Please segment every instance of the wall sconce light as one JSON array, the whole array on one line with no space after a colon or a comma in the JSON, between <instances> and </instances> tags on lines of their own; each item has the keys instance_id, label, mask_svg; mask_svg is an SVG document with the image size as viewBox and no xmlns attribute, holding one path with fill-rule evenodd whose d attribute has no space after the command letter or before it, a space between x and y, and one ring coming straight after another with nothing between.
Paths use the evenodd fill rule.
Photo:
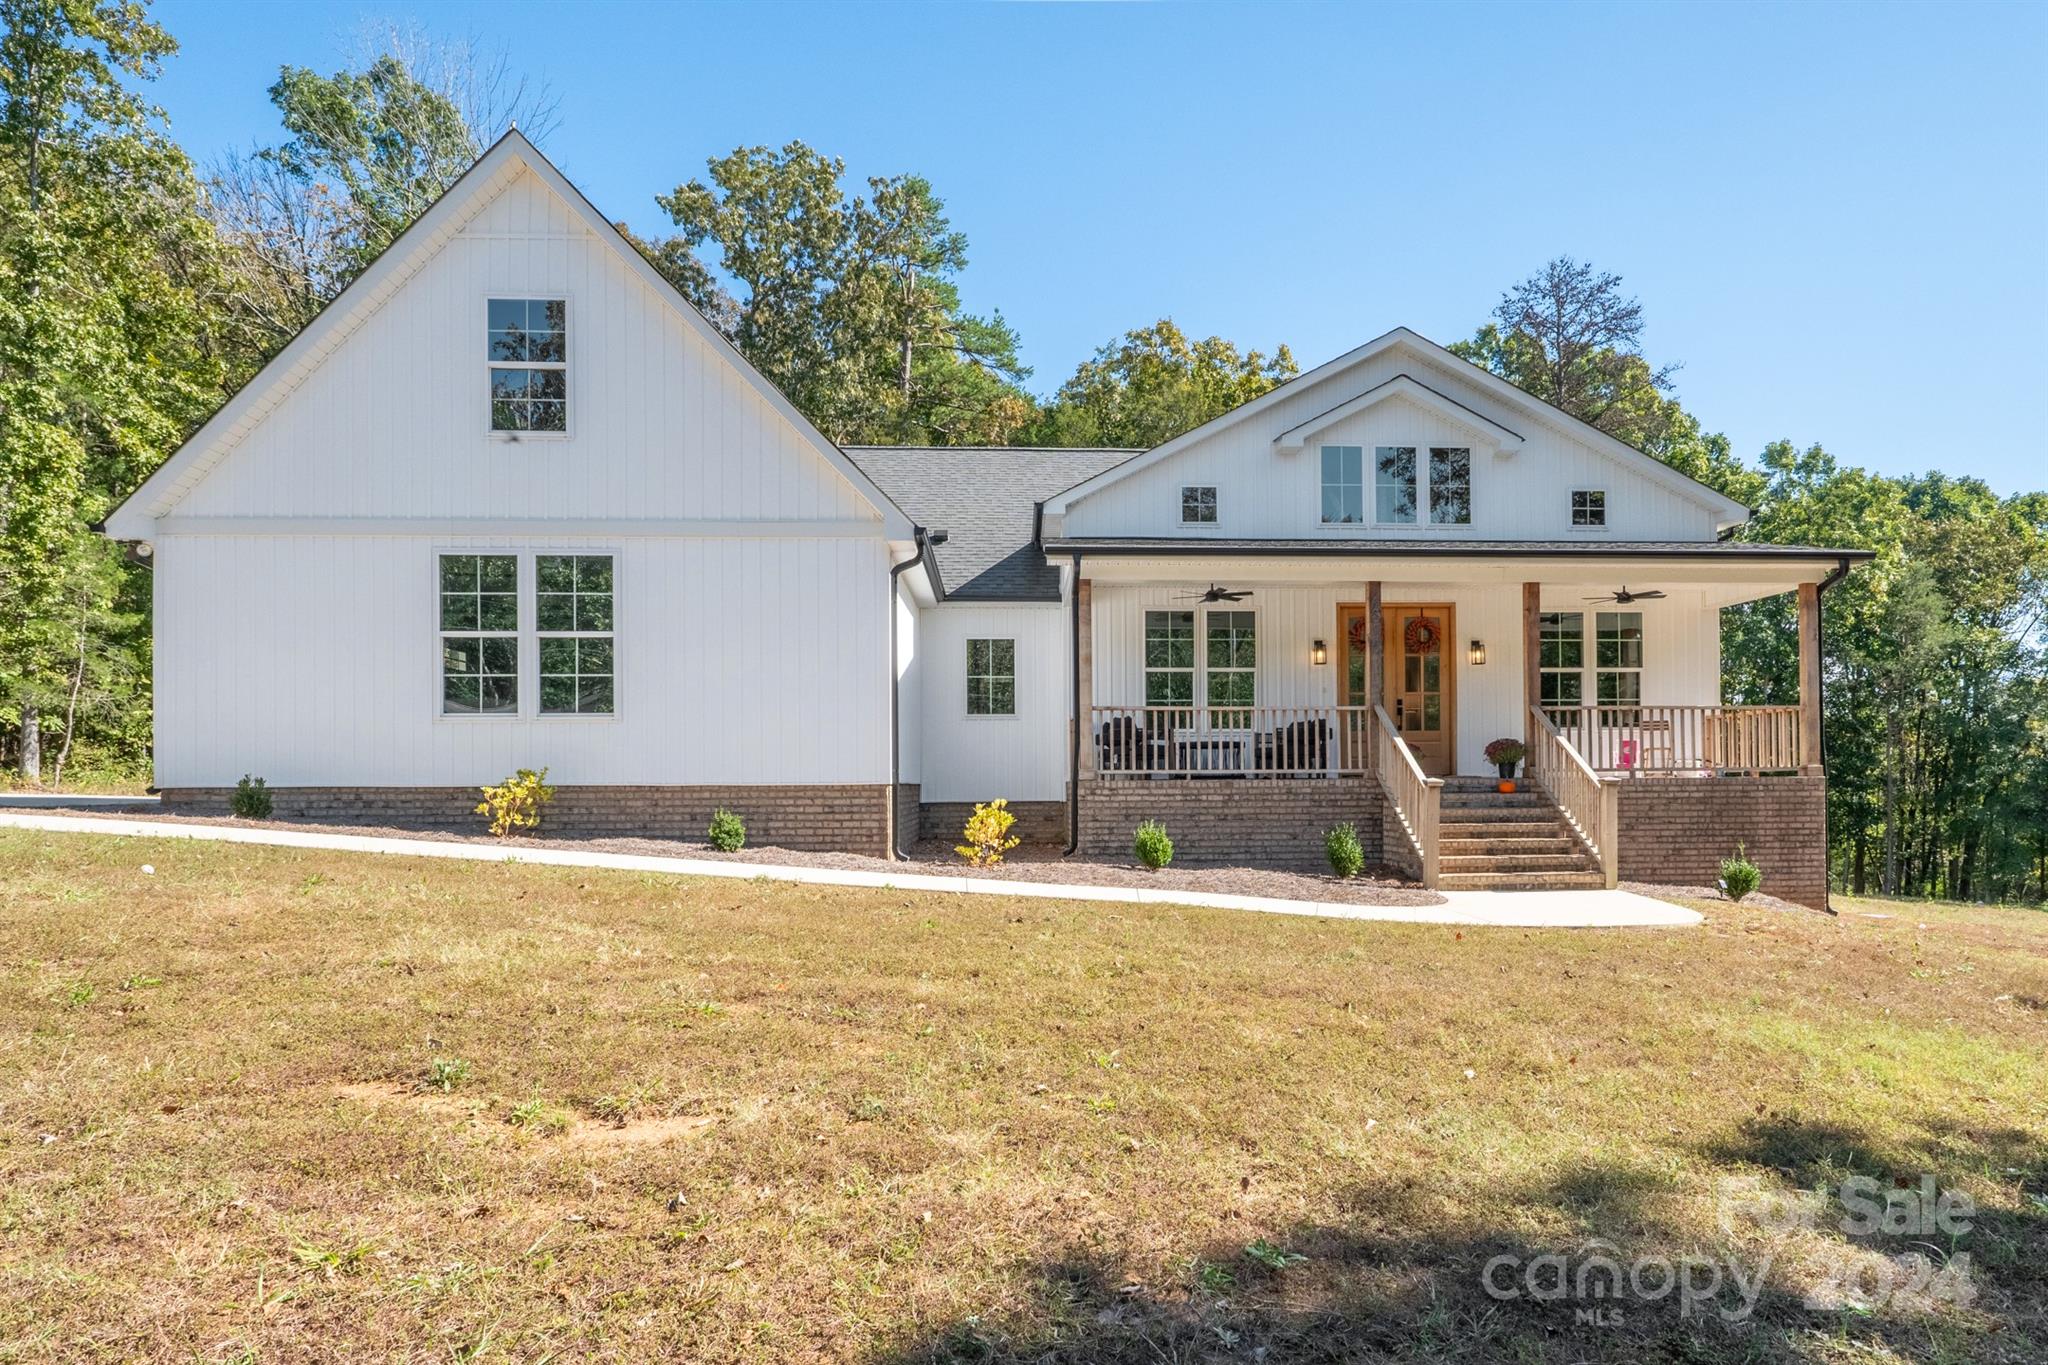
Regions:
<instances>
[{"instance_id":1,"label":"wall sconce light","mask_svg":"<svg viewBox=\"0 0 2048 1365\"><path fill-rule=\"evenodd\" d=\"M1321 666L1327 664L1327 651L1324 639L1314 639L1312 646L1312 665Z\"/></svg>"},{"instance_id":2,"label":"wall sconce light","mask_svg":"<svg viewBox=\"0 0 2048 1365\"><path fill-rule=\"evenodd\" d=\"M1482 640L1474 639L1469 643L1468 657L1471 664L1476 666L1486 664L1486 650Z\"/></svg>"}]
</instances>

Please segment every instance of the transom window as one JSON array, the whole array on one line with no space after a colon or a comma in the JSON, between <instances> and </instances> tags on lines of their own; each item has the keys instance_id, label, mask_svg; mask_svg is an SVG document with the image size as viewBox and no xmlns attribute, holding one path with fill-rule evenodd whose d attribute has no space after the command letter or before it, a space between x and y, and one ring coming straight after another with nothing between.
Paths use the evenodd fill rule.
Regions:
<instances>
[{"instance_id":1,"label":"transom window","mask_svg":"<svg viewBox=\"0 0 2048 1365\"><path fill-rule=\"evenodd\" d=\"M512 715L518 711L518 580L516 555L441 555L439 569L439 625L442 654L442 712L457 715Z\"/></svg>"},{"instance_id":2,"label":"transom window","mask_svg":"<svg viewBox=\"0 0 2048 1365\"><path fill-rule=\"evenodd\" d=\"M1604 528L1606 524L1605 490L1574 490L1571 495L1571 525L1576 528Z\"/></svg>"},{"instance_id":3,"label":"transom window","mask_svg":"<svg viewBox=\"0 0 2048 1365\"><path fill-rule=\"evenodd\" d=\"M536 555L536 624L539 641L540 711L544 715L612 714L614 710L613 561L610 555Z\"/></svg>"},{"instance_id":4,"label":"transom window","mask_svg":"<svg viewBox=\"0 0 2048 1365\"><path fill-rule=\"evenodd\" d=\"M1186 486L1181 489L1181 520L1182 524L1213 525L1217 523L1217 489L1213 486Z\"/></svg>"},{"instance_id":5,"label":"transom window","mask_svg":"<svg viewBox=\"0 0 2048 1365\"><path fill-rule=\"evenodd\" d=\"M1321 522L1327 525L1362 523L1364 519L1363 468L1363 452L1360 446L1323 446L1321 450Z\"/></svg>"},{"instance_id":6,"label":"transom window","mask_svg":"<svg viewBox=\"0 0 2048 1365\"><path fill-rule=\"evenodd\" d=\"M1443 525L1470 525L1472 517L1471 460L1469 448L1430 447L1428 495L1430 523Z\"/></svg>"},{"instance_id":7,"label":"transom window","mask_svg":"<svg viewBox=\"0 0 2048 1365\"><path fill-rule=\"evenodd\" d=\"M1145 699L1148 706L1189 707L1194 705L1195 649L1195 612L1187 610L1146 611L1144 651Z\"/></svg>"},{"instance_id":8,"label":"transom window","mask_svg":"<svg viewBox=\"0 0 2048 1365\"><path fill-rule=\"evenodd\" d=\"M1413 524L1417 518L1417 475L1416 448L1405 446L1382 446L1376 448L1375 471L1375 520L1383 524Z\"/></svg>"},{"instance_id":9,"label":"transom window","mask_svg":"<svg viewBox=\"0 0 2048 1365\"><path fill-rule=\"evenodd\" d=\"M1211 611L1205 613L1206 637L1205 673L1207 702L1212 709L1211 723L1218 728L1248 728L1251 722L1250 711L1213 710L1224 707L1250 707L1256 703L1256 613L1251 611Z\"/></svg>"},{"instance_id":10,"label":"transom window","mask_svg":"<svg viewBox=\"0 0 2048 1365\"><path fill-rule=\"evenodd\" d=\"M490 299L487 304L491 431L566 433L566 301L559 299Z\"/></svg>"},{"instance_id":11,"label":"transom window","mask_svg":"<svg viewBox=\"0 0 2048 1365\"><path fill-rule=\"evenodd\" d=\"M1579 612L1543 613L1539 621L1540 702L1557 720L1556 711L1582 706L1584 699L1583 677L1584 659L1584 614Z\"/></svg>"},{"instance_id":12,"label":"transom window","mask_svg":"<svg viewBox=\"0 0 2048 1365\"><path fill-rule=\"evenodd\" d=\"M971 716L1010 716L1015 714L1015 655L1014 638L987 638L967 640L967 713Z\"/></svg>"}]
</instances>

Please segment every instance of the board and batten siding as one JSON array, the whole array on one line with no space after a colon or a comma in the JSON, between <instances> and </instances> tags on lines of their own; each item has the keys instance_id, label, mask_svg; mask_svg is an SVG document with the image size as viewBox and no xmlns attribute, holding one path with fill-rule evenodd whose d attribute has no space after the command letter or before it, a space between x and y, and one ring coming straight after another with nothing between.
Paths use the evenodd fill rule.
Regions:
<instances>
[{"instance_id":1,"label":"board and batten siding","mask_svg":"<svg viewBox=\"0 0 2048 1365\"><path fill-rule=\"evenodd\" d=\"M1065 799L1069 759L1067 736L1073 690L1068 660L1071 629L1065 607L1057 604L1010 605L947 603L922 612L918 646L918 686L923 717L921 798L927 802L1052 801ZM1007 638L1015 640L1016 715L1004 717L972 716L967 714L966 641L976 638Z\"/></svg>"},{"instance_id":2,"label":"board and batten siding","mask_svg":"<svg viewBox=\"0 0 2048 1365\"><path fill-rule=\"evenodd\" d=\"M157 543L156 783L164 787L230 786L246 772L277 786L447 786L498 781L518 767L547 767L560 784L876 784L888 782L888 556L885 542L870 539L596 538L446 538L371 535L169 536ZM608 552L615 556L616 713L611 717L537 717L535 646L522 636L521 718L445 716L440 713L437 553ZM531 622L531 574L522 560L521 621Z\"/></svg>"},{"instance_id":3,"label":"board and batten siding","mask_svg":"<svg viewBox=\"0 0 2048 1365\"><path fill-rule=\"evenodd\" d=\"M1445 645L1456 679L1457 771L1475 776L1490 772L1482 751L1489 740L1521 736L1524 704L1521 585L1386 585L1384 603L1450 604L1457 636ZM1257 703L1263 706L1337 705L1342 675L1342 647L1337 618L1339 604L1363 604L1367 585L1359 584L1257 587L1245 602L1215 609L1256 611L1258 636ZM1667 599L1629 608L1643 613L1645 637L1644 703L1666 705L1719 703L1719 612L1705 606L1698 591L1676 591ZM1100 706L1141 705L1144 700L1143 629L1147 610L1206 608L1183 597L1201 592L1207 583L1114 584L1097 582L1093 595L1093 703ZM1543 611L1586 611L1589 636L1594 608L1580 600L1600 588L1546 585L1541 599ZM1485 644L1487 663L1475 666L1466 659L1471 640ZM1329 663L1319 667L1311 662L1313 641L1327 642Z\"/></svg>"},{"instance_id":4,"label":"board and batten siding","mask_svg":"<svg viewBox=\"0 0 2048 1365\"><path fill-rule=\"evenodd\" d=\"M1572 539L1631 541L1712 541L1716 533L1712 510L1653 475L1570 435L1560 413L1553 424L1507 404L1416 352L1398 347L1284 397L1251 420L1225 427L1177 453L1080 498L1065 514L1062 533L1069 536L1166 536L1190 538L1427 539ZM1413 445L1425 469L1429 444L1472 447L1473 515L1471 525L1348 525L1327 529L1320 523L1320 447L1326 444L1364 447L1366 515L1373 513L1372 456L1374 445ZM1484 436L1437 411L1399 396L1388 398L1316 435L1300 450L1282 454L1271 444L1276 436L1403 374L1523 436L1526 444L1503 456L1483 448ZM1570 493L1577 488L1603 489L1608 497L1605 532L1574 532L1570 524ZM1180 521L1180 489L1187 485L1214 485L1218 491L1218 522L1212 526L1184 526Z\"/></svg>"}]
</instances>

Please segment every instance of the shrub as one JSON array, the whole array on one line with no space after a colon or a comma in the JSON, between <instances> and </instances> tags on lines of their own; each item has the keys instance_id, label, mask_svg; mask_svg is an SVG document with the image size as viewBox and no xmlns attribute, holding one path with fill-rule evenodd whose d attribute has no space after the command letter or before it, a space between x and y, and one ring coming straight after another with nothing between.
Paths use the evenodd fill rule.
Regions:
<instances>
[{"instance_id":1,"label":"shrub","mask_svg":"<svg viewBox=\"0 0 2048 1365\"><path fill-rule=\"evenodd\" d=\"M554 799L555 789L546 782L547 767L537 772L522 768L502 784L480 788L484 800L475 807L475 813L490 816L489 830L493 836L504 837L517 831L537 829L541 823L543 808Z\"/></svg>"},{"instance_id":2,"label":"shrub","mask_svg":"<svg viewBox=\"0 0 2048 1365\"><path fill-rule=\"evenodd\" d=\"M1016 819L1007 809L1007 799L999 799L983 804L977 804L963 829L963 843L956 846L955 852L976 867L990 867L1001 864L1004 854L1018 846L1022 839L1008 834Z\"/></svg>"},{"instance_id":3,"label":"shrub","mask_svg":"<svg viewBox=\"0 0 2048 1365\"><path fill-rule=\"evenodd\" d=\"M1759 888L1763 877L1762 869L1747 857L1745 845L1739 841L1735 856L1721 860L1720 869L1720 886L1731 901L1739 902Z\"/></svg>"},{"instance_id":4,"label":"shrub","mask_svg":"<svg viewBox=\"0 0 2048 1365\"><path fill-rule=\"evenodd\" d=\"M738 815L722 807L714 812L709 825L707 836L710 846L718 851L728 853L736 851L744 846L746 838L746 829L743 819Z\"/></svg>"},{"instance_id":5,"label":"shrub","mask_svg":"<svg viewBox=\"0 0 2048 1365\"><path fill-rule=\"evenodd\" d=\"M1169 864L1174 856L1174 845L1164 824L1155 820L1147 820L1138 826L1134 841L1134 852L1139 862L1148 869L1157 870Z\"/></svg>"},{"instance_id":6,"label":"shrub","mask_svg":"<svg viewBox=\"0 0 2048 1365\"><path fill-rule=\"evenodd\" d=\"M273 809L273 801L264 779L245 774L238 783L230 799L231 813L236 817L250 819L265 819L271 816Z\"/></svg>"},{"instance_id":7,"label":"shrub","mask_svg":"<svg viewBox=\"0 0 2048 1365\"><path fill-rule=\"evenodd\" d=\"M1365 865L1364 851L1355 824L1344 822L1331 827L1325 834L1325 847L1326 857L1334 873L1341 878L1356 877Z\"/></svg>"}]
</instances>

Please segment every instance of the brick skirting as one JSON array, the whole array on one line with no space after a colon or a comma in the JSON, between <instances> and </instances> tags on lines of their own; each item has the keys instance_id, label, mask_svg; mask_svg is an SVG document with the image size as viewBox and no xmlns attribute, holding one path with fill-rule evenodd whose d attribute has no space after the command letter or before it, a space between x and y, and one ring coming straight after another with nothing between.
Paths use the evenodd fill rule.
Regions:
<instances>
[{"instance_id":1,"label":"brick skirting","mask_svg":"<svg viewBox=\"0 0 2048 1365\"><path fill-rule=\"evenodd\" d=\"M1068 811L1065 801L1012 801L1006 807L1016 820L1011 832L1027 845L1055 845L1064 849L1068 835ZM957 840L974 807L973 802L935 802L922 804L920 820L923 838Z\"/></svg>"},{"instance_id":2,"label":"brick skirting","mask_svg":"<svg viewBox=\"0 0 2048 1365\"><path fill-rule=\"evenodd\" d=\"M1827 890L1826 789L1824 777L1647 778L1617 782L1619 827L1618 870L1623 879L1713 887L1718 881L1720 859L1733 854L1739 840L1764 873L1763 892L1817 908L1825 906Z\"/></svg>"},{"instance_id":3,"label":"brick skirting","mask_svg":"<svg viewBox=\"0 0 2048 1365\"><path fill-rule=\"evenodd\" d=\"M658 837L703 842L712 811L722 806L739 814L746 823L748 843L812 851L836 851L887 856L890 787L879 785L710 786L559 786L545 814L544 830L576 837ZM484 820L473 811L480 798L476 788L272 787L274 817L328 823L395 825L478 832ZM181 815L227 815L232 788L166 788L160 792L164 809Z\"/></svg>"},{"instance_id":4,"label":"brick skirting","mask_svg":"<svg viewBox=\"0 0 2048 1365\"><path fill-rule=\"evenodd\" d=\"M1382 792L1376 777L1331 779L1131 778L1083 780L1080 805L1080 852L1088 856L1130 858L1136 826L1146 819L1162 820L1175 844L1175 864L1250 864L1304 870L1325 868L1324 833L1331 825L1348 820L1356 825L1369 862L1382 861Z\"/></svg>"}]
</instances>

